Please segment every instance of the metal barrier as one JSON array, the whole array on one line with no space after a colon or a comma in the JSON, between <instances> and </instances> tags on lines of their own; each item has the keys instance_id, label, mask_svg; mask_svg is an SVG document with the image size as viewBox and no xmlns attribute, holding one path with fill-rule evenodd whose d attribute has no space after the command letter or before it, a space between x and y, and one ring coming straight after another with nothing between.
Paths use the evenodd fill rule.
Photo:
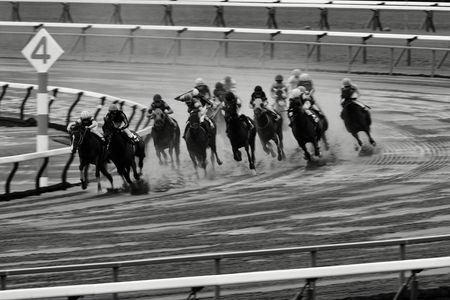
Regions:
<instances>
[{"instance_id":1,"label":"metal barrier","mask_svg":"<svg viewBox=\"0 0 450 300\"><path fill-rule=\"evenodd\" d=\"M63 190L78 184L68 182L67 174L74 157L68 146L64 148L13 156L5 157L0 157L0 166L4 166L13 164L5 183L4 193L0 195L0 201L6 201L17 198L40 194L46 192L58 190ZM143 135L150 133L147 127L148 123L143 121L147 116L147 108L139 103L108 95L93 92L61 87L49 86L48 91L54 96L49 103L49 115L54 111L48 127L65 132L68 124L74 119L74 110L82 99L88 99L87 104L95 107L90 99L97 99L98 103L94 116L96 119L103 107L108 107L107 103L115 103L124 109L125 107L131 111L129 118L130 124L134 125L134 130ZM0 96L0 104L2 107L2 112L0 115L0 120L4 122L14 123L20 126L35 126L36 122L33 114L27 115L26 110L27 106L27 102L30 98L33 90L36 90L37 85L33 85L4 82L0 82L2 89ZM11 184L17 171L22 163L26 169L30 161L40 161L40 165L34 181L35 183L34 187L25 190L15 191L11 191ZM48 166L51 159L59 159L59 163L64 165L58 179L54 178L55 183L46 187L39 186L39 179L41 175ZM24 90L25 94L21 101L20 107L13 108L9 107L7 101L8 91L14 89ZM75 96L69 108L67 108L67 101L59 101L56 99L64 94L67 95ZM15 98L13 102L18 102ZM54 106L59 105L59 109Z\"/></svg>"},{"instance_id":2,"label":"metal barrier","mask_svg":"<svg viewBox=\"0 0 450 300\"><path fill-rule=\"evenodd\" d=\"M450 37L443 35L425 35L353 32L346 32L303 30L288 30L241 28L182 26L127 25L106 24L54 23L22 22L0 22L0 26L26 28L33 29L44 27L49 28L80 29L83 33L63 32L56 32L51 35L71 36L78 37L74 49L81 38L83 58L86 51L86 37L108 37L126 39L121 51L129 44L129 60L135 55L134 39L160 39L173 41L173 46L165 53L168 55L173 52L177 56L182 56L182 41L218 42L219 47L216 51L216 55L222 48L224 57L228 57L228 44L233 43L257 43L262 45L260 57L264 62L268 44L269 46L269 56L272 60L275 55L275 45L305 45L305 62L307 66L315 59L318 63L323 59L322 48L326 46L333 47L347 48L347 72L352 72L353 67L360 57L363 64L367 64L368 50L373 49L389 49L389 59L388 74L393 74L395 69L404 57L408 66L412 65L411 55L413 51L425 51L429 53L429 76L435 76L437 71L444 65L450 51L446 46L439 47L413 46L413 42L433 42L446 43L450 42ZM86 33L92 29L107 30L111 29L124 30L127 34L114 34ZM210 33L223 35L218 38L203 38L191 36L185 36L189 33ZM368 44L368 40L387 41L404 41L406 45L378 44ZM278 40L274 39L281 36L286 38L293 37L314 37L316 41ZM176 36L159 35L138 35L137 31L161 32L176 33ZM355 39L355 43L346 43L326 42L326 37L333 38ZM30 32L2 32L3 34L30 35ZM248 33L259 37L254 39L248 39Z\"/></svg>"},{"instance_id":3,"label":"metal barrier","mask_svg":"<svg viewBox=\"0 0 450 300\"><path fill-rule=\"evenodd\" d=\"M88 295L104 295L102 294L163 290L182 288L191 288L192 292L187 299L194 299L197 292L208 286L220 286L268 282L292 280L305 280L307 289L306 299L315 300L315 282L320 279L332 277L337 277L363 275L379 273L390 273L410 271L411 275L408 283L411 283L410 300L417 300L418 290L417 274L424 270L439 269L450 267L450 256L442 257L408 260L378 262L320 267L240 273L185 277L146 280L110 283L89 284L53 287L23 289L0 291L0 299L7 300L30 299L38 299L56 297L77 297ZM300 292L296 294L294 299L302 299L305 287ZM400 287L398 295L406 288ZM193 293L194 298L190 298Z\"/></svg>"},{"instance_id":4,"label":"metal barrier","mask_svg":"<svg viewBox=\"0 0 450 300\"><path fill-rule=\"evenodd\" d=\"M59 20L66 22L74 22L70 10L70 4L98 4L113 5L113 13L110 19L110 23L116 23L120 24L124 23L121 13L121 5L158 5L164 7L164 14L163 21L165 25L174 25L172 14L172 6L205 6L216 7L216 19L212 22L218 26L225 26L224 13L224 7L241 7L268 8L268 18L266 25L270 28L278 28L275 18L275 9L280 8L318 8L320 11L320 26L329 28L328 19L328 9L358 9L371 10L373 15L368 24L374 30L378 29L383 30L380 19L380 10L397 10L424 11L426 14L423 28L427 31L436 31L433 19L433 12L440 11L450 11L450 3L446 2L420 2L382 1L327 1L321 0L317 1L305 0L273 0L253 1L233 0L229 1L213 0L192 1L162 0L157 1L127 0L118 0L113 3L108 0L71 0L67 1L55 0L35 1L31 0L16 0L12 2L8 0L0 0L0 2L10 2L12 6L11 20L16 21L21 21L19 3L36 2L56 3L62 5L62 12Z\"/></svg>"},{"instance_id":5,"label":"metal barrier","mask_svg":"<svg viewBox=\"0 0 450 300\"><path fill-rule=\"evenodd\" d=\"M247 251L229 252L223 252L206 254L177 256L146 259L86 264L78 264L70 265L32 268L0 270L0 289L7 289L7 279L12 276L64 272L81 271L86 270L111 269L112 273L112 281L117 282L119 279L120 269L148 265L166 264L173 263L203 261L213 261L214 265L215 274L221 274L222 270L221 265L222 261L228 259L233 259L276 255L277 256L292 254L310 253L310 267L318 267L318 254L327 251L332 251L354 249L371 249L385 247L398 247L400 260L407 260L406 250L406 246L429 243L433 243L450 241L450 235L441 235L437 236L432 236L413 238L397 239L349 243L308 246ZM215 286L215 300L220 299L220 286ZM400 274L400 284L405 284L405 275L402 271ZM114 299L118 299L117 295L114 295Z\"/></svg>"}]
</instances>

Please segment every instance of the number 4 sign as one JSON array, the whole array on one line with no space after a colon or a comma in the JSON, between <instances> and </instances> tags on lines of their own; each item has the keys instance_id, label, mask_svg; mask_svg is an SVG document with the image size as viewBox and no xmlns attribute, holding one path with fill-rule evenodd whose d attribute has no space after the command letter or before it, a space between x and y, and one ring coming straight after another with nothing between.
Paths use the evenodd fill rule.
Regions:
<instances>
[{"instance_id":1,"label":"number 4 sign","mask_svg":"<svg viewBox=\"0 0 450 300\"><path fill-rule=\"evenodd\" d=\"M47 72L54 63L64 52L63 50L51 36L43 27L36 34L23 49L22 53L38 72Z\"/></svg>"}]
</instances>

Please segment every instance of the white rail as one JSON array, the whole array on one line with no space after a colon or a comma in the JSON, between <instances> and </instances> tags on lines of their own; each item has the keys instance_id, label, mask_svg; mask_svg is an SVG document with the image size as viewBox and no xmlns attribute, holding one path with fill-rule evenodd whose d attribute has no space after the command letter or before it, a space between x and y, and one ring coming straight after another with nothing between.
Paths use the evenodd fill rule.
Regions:
<instances>
[{"instance_id":1,"label":"white rail","mask_svg":"<svg viewBox=\"0 0 450 300\"><path fill-rule=\"evenodd\" d=\"M164 0L117 0L113 1L107 0L13 0L0 0L0 2L27 3L58 3L62 4L66 3L81 4L112 4L116 5L120 4L127 5L164 5L197 6L212 6L235 7L260 7L283 8L326 8L349 9L365 9L388 10L413 10L450 11L450 3L446 2L418 2L417 4L414 2L386 1L332 1L303 1L283 0L279 2L275 0L271 1L218 1L204 0L188 1L184 0L180 1Z\"/></svg>"},{"instance_id":2,"label":"white rail","mask_svg":"<svg viewBox=\"0 0 450 300\"><path fill-rule=\"evenodd\" d=\"M13 163L26 161L61 155L68 154L70 153L70 147L66 147L57 149L25 154L5 157L0 157L0 164L9 164ZM104 96L106 100L114 102L123 102L130 106L136 106L141 108L145 108L145 106L139 103L121 98L105 94L82 90L62 87L52 86L48 86L48 90L49 92L55 89L57 89L59 93L75 94L81 93L85 96L101 99ZM33 89L37 89L37 85L31 84L16 83L6 82L0 81L0 86L8 85L8 87L22 89L26 89L32 87ZM138 134L143 135L150 133L150 128L145 128L138 131Z\"/></svg>"},{"instance_id":3,"label":"white rail","mask_svg":"<svg viewBox=\"0 0 450 300\"><path fill-rule=\"evenodd\" d=\"M326 31L320 30L310 30L270 29L243 28L221 27L193 26L174 26L152 25L97 24L77 23L40 22L11 22L5 21L0 23L0 26L11 27L21 27L34 28L38 27L53 28L95 29L137 30L152 31L192 32L230 33L241 34L288 35L320 36L362 38L369 37L377 39L419 40L436 41L450 41L450 36L442 35L425 35L403 34L353 32Z\"/></svg>"},{"instance_id":4,"label":"white rail","mask_svg":"<svg viewBox=\"0 0 450 300\"><path fill-rule=\"evenodd\" d=\"M379 273L392 273L406 271L419 272L423 270L436 269L450 267L450 257L438 257L432 258L420 259L344 265L293 269L238 273L232 274L212 275L159 279L109 283L93 284L38 288L23 289L0 291L0 299L5 300L33 299L107 294L114 293L133 292L157 290L211 286L216 286L292 280L302 280L318 279L330 277L352 276Z\"/></svg>"}]
</instances>

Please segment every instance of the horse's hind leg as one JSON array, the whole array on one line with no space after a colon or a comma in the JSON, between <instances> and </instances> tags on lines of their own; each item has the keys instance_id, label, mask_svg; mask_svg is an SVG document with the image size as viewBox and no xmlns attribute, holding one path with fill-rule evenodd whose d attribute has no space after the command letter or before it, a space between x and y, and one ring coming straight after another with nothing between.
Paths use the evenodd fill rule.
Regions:
<instances>
[{"instance_id":1,"label":"horse's hind leg","mask_svg":"<svg viewBox=\"0 0 450 300\"><path fill-rule=\"evenodd\" d=\"M306 144L304 144L300 145L300 146L304 153L304 159L308 161L311 161L311 155L308 150L306 146Z\"/></svg>"},{"instance_id":2,"label":"horse's hind leg","mask_svg":"<svg viewBox=\"0 0 450 300\"><path fill-rule=\"evenodd\" d=\"M95 174L97 183L97 192L102 192L101 182L100 177L100 169L99 164L101 163L97 161L96 166Z\"/></svg>"},{"instance_id":3,"label":"horse's hind leg","mask_svg":"<svg viewBox=\"0 0 450 300\"><path fill-rule=\"evenodd\" d=\"M249 169L255 172L255 167L254 152L253 154L254 149L250 145L246 145L245 148L246 153L247 153L249 164Z\"/></svg>"}]
</instances>

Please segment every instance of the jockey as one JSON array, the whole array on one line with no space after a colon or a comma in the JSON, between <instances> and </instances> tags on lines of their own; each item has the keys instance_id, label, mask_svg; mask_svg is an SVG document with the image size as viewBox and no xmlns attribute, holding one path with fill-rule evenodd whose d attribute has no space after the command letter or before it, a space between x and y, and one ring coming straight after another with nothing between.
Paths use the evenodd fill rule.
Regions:
<instances>
[{"instance_id":1,"label":"jockey","mask_svg":"<svg viewBox=\"0 0 450 300\"><path fill-rule=\"evenodd\" d=\"M251 95L251 99L249 105L251 109L255 109L255 101L259 98L262 102L263 106L272 116L275 122L276 122L282 117L272 109L268 104L268 100L264 91L263 91L261 86L257 85L256 87L255 85L254 91Z\"/></svg>"},{"instance_id":2,"label":"jockey","mask_svg":"<svg viewBox=\"0 0 450 300\"><path fill-rule=\"evenodd\" d=\"M161 109L164 113L168 115L173 113L173 111L169 105L163 100L162 99L161 95L157 94L156 93L153 97L153 101L150 106L148 110L148 116L150 117L150 121L149 126L153 128L154 122L154 116L153 112L157 109ZM175 121L171 118L170 117L168 118L171 123L171 124L175 126Z\"/></svg>"},{"instance_id":3,"label":"jockey","mask_svg":"<svg viewBox=\"0 0 450 300\"><path fill-rule=\"evenodd\" d=\"M235 105L236 107L236 112L239 117L241 117L242 116L240 112L240 111L242 104L241 100L232 92L230 91L225 94L225 99L224 103L225 105L225 109L230 109L231 106ZM248 117L244 117L245 121L249 128L253 128L254 125L253 124L249 119ZM228 122L227 124L227 128L226 132L228 133Z\"/></svg>"},{"instance_id":4,"label":"jockey","mask_svg":"<svg viewBox=\"0 0 450 300\"><path fill-rule=\"evenodd\" d=\"M366 110L368 109L368 106L364 104L357 100L360 96L360 94L359 90L357 86L353 84L349 78L343 78L342 80L341 95L341 104L343 107L346 102L352 101L356 103Z\"/></svg>"},{"instance_id":5,"label":"jockey","mask_svg":"<svg viewBox=\"0 0 450 300\"><path fill-rule=\"evenodd\" d=\"M139 141L138 137L130 131L129 127L129 121L124 112L118 109L117 105L111 104L108 109L108 112L104 118L104 127L108 128L108 140L110 139L112 132L110 131L114 128L124 131L131 141L135 142Z\"/></svg>"},{"instance_id":6,"label":"jockey","mask_svg":"<svg viewBox=\"0 0 450 300\"><path fill-rule=\"evenodd\" d=\"M196 88L192 93L188 93L181 98L180 100L184 102L187 105L189 114L196 112L199 114L201 124L205 122L204 121L208 122L210 127L214 129L214 124L206 115L206 109L202 104L199 97L194 97L193 95ZM189 120L187 120L184 132L183 137L184 138L190 123L189 124Z\"/></svg>"},{"instance_id":7,"label":"jockey","mask_svg":"<svg viewBox=\"0 0 450 300\"><path fill-rule=\"evenodd\" d=\"M213 92L213 98L216 103L222 103L224 100L224 98L226 91L222 82L218 82L215 84L215 88Z\"/></svg>"},{"instance_id":8,"label":"jockey","mask_svg":"<svg viewBox=\"0 0 450 300\"><path fill-rule=\"evenodd\" d=\"M104 143L105 139L103 135L100 131L98 127L98 123L95 120L90 112L86 111L82 111L79 118L74 122L71 122L67 127L67 131L70 132L71 128L75 125L77 124L89 129L91 132L98 136L100 140ZM72 153L73 151L73 145L72 143L71 147Z\"/></svg>"},{"instance_id":9,"label":"jockey","mask_svg":"<svg viewBox=\"0 0 450 300\"><path fill-rule=\"evenodd\" d=\"M293 69L291 72L291 77L293 77L293 79L297 84L298 87L300 80L300 76L302 73L303 72L299 69Z\"/></svg>"},{"instance_id":10,"label":"jockey","mask_svg":"<svg viewBox=\"0 0 450 300\"><path fill-rule=\"evenodd\" d=\"M271 87L271 96L274 101L275 101L281 98L281 99L285 100L287 97L288 93L288 89L284 83L283 82L283 76L281 75L276 75L275 80Z\"/></svg>"},{"instance_id":11,"label":"jockey","mask_svg":"<svg viewBox=\"0 0 450 300\"><path fill-rule=\"evenodd\" d=\"M292 90L290 94L289 101L288 116L290 120L290 122L289 126L292 126L293 121L293 117L295 110L299 107L303 105L303 101L301 98L301 90L298 88L296 88Z\"/></svg>"},{"instance_id":12,"label":"jockey","mask_svg":"<svg viewBox=\"0 0 450 300\"><path fill-rule=\"evenodd\" d=\"M316 115L322 118L326 117L325 116L322 111L317 105L313 97L310 93L304 86L300 86L299 89L301 93L300 96L301 102L307 114L312 117L315 122L318 122ZM311 113L311 111L316 114L315 115Z\"/></svg>"},{"instance_id":13,"label":"jockey","mask_svg":"<svg viewBox=\"0 0 450 300\"><path fill-rule=\"evenodd\" d=\"M288 83L287 88L288 98L291 98L292 96L292 91L297 88L298 88L298 85L299 81L294 77L296 76L290 76L288 79Z\"/></svg>"},{"instance_id":14,"label":"jockey","mask_svg":"<svg viewBox=\"0 0 450 300\"><path fill-rule=\"evenodd\" d=\"M299 86L301 86L305 87L306 91L308 91L311 96L313 95L315 91L312 80L309 74L307 73L302 73L299 78Z\"/></svg>"},{"instance_id":15,"label":"jockey","mask_svg":"<svg viewBox=\"0 0 450 300\"><path fill-rule=\"evenodd\" d=\"M201 104L205 111L205 113L208 106L212 106L214 105L212 101L210 99L210 93L208 98L203 95L197 88L194 88L191 93L193 98L199 101L200 101ZM209 89L208 88L208 93L209 93Z\"/></svg>"},{"instance_id":16,"label":"jockey","mask_svg":"<svg viewBox=\"0 0 450 300\"><path fill-rule=\"evenodd\" d=\"M226 76L224 79L223 83L225 91L228 92L230 91L234 93L236 92L236 81L229 76Z\"/></svg>"},{"instance_id":17,"label":"jockey","mask_svg":"<svg viewBox=\"0 0 450 300\"><path fill-rule=\"evenodd\" d=\"M211 93L209 88L205 83L202 78L197 78L195 81L195 86L194 88L198 90L200 95L204 98L209 100L210 98L211 100Z\"/></svg>"}]
</instances>

